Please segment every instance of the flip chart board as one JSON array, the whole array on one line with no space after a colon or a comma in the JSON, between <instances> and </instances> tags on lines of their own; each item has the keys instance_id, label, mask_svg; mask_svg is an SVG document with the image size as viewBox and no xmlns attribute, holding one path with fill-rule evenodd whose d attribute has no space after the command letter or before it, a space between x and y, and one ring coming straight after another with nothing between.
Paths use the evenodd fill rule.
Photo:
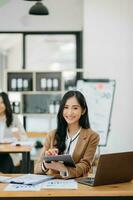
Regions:
<instances>
[{"instance_id":1,"label":"flip chart board","mask_svg":"<svg viewBox=\"0 0 133 200\"><path fill-rule=\"evenodd\" d=\"M110 125L112 109L113 105L115 89L116 84L114 80L102 79L84 79L82 80L78 80L77 83L77 89L81 91L84 95L85 96L88 107L89 118L90 122L91 128L95 131L100 135L100 141L99 145L102 146L106 146L107 144L107 140L110 129Z\"/></svg>"}]
</instances>

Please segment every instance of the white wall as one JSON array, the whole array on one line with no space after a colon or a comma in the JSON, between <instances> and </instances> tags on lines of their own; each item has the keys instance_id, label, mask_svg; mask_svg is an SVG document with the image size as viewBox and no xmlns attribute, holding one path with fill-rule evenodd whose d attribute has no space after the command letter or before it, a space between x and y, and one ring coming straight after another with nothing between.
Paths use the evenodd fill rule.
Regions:
<instances>
[{"instance_id":1,"label":"white wall","mask_svg":"<svg viewBox=\"0 0 133 200\"><path fill-rule=\"evenodd\" d=\"M42 1L44 4L49 10L50 14L47 16L41 16L29 15L28 12L31 6L35 4L35 1L14 0L0 0L0 2L3 1L2 5L0 4L0 31L31 31L56 31L81 30L82 28L82 9L83 1L81 0L48 0Z\"/></svg>"},{"instance_id":2,"label":"white wall","mask_svg":"<svg viewBox=\"0 0 133 200\"><path fill-rule=\"evenodd\" d=\"M96 78L106 78L115 79L117 84L113 110L112 116L111 131L109 136L107 148L103 148L103 151L116 151L133 150L133 118L132 120L133 112L133 85L132 81L133 67L132 68L133 60L132 52L133 48L132 46L133 42L132 38L133 30L133 0L84 0L84 54L83 58L84 62L84 67L88 69L91 77Z\"/></svg>"}]
</instances>

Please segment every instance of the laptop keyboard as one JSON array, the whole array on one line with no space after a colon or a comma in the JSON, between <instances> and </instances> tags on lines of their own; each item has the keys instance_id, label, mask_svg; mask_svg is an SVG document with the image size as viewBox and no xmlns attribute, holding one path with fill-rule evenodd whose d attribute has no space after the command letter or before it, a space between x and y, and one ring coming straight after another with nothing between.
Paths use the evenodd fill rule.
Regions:
<instances>
[{"instance_id":1,"label":"laptop keyboard","mask_svg":"<svg viewBox=\"0 0 133 200\"><path fill-rule=\"evenodd\" d=\"M90 185L88 184L93 185L94 181L94 178L90 177L86 177L88 178L83 178L79 180L79 183L87 184Z\"/></svg>"},{"instance_id":2,"label":"laptop keyboard","mask_svg":"<svg viewBox=\"0 0 133 200\"><path fill-rule=\"evenodd\" d=\"M88 183L94 183L94 178L89 177L85 179L85 182Z\"/></svg>"}]
</instances>

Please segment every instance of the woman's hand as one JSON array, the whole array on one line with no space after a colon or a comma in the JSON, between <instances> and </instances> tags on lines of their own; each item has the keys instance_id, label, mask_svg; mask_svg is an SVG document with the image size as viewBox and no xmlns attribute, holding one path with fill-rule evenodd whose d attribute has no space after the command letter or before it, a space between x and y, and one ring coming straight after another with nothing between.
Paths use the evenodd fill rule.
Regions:
<instances>
[{"instance_id":1,"label":"woman's hand","mask_svg":"<svg viewBox=\"0 0 133 200\"><path fill-rule=\"evenodd\" d=\"M12 127L12 134L13 138L19 141L20 140L21 140L20 134L18 128L14 127L13 129Z\"/></svg>"},{"instance_id":2,"label":"woman's hand","mask_svg":"<svg viewBox=\"0 0 133 200\"><path fill-rule=\"evenodd\" d=\"M67 169L65 165L63 163L59 162L52 161L51 163L46 163L48 162L43 161L45 166L45 168L55 170L60 172L64 172L68 170ZM58 149L57 148L54 148L50 149L45 152L45 156L54 156L58 155Z\"/></svg>"},{"instance_id":3,"label":"woman's hand","mask_svg":"<svg viewBox=\"0 0 133 200\"><path fill-rule=\"evenodd\" d=\"M66 172L67 170L66 166L62 163L61 162L57 162L53 161L50 163L46 163L44 160L45 164L44 162L46 168L49 169L55 170L61 172Z\"/></svg>"},{"instance_id":4,"label":"woman's hand","mask_svg":"<svg viewBox=\"0 0 133 200\"><path fill-rule=\"evenodd\" d=\"M45 152L45 156L53 156L58 155L58 149L57 148L54 148L50 149Z\"/></svg>"},{"instance_id":5,"label":"woman's hand","mask_svg":"<svg viewBox=\"0 0 133 200\"><path fill-rule=\"evenodd\" d=\"M58 155L58 149L56 148L51 148L53 149L49 149L45 152L45 156L54 156ZM44 161L43 160L43 165L45 169L51 169L48 167L50 167L48 163Z\"/></svg>"},{"instance_id":6,"label":"woman's hand","mask_svg":"<svg viewBox=\"0 0 133 200\"><path fill-rule=\"evenodd\" d=\"M20 141L21 140L19 132L13 132L13 138L14 138L18 141Z\"/></svg>"}]
</instances>

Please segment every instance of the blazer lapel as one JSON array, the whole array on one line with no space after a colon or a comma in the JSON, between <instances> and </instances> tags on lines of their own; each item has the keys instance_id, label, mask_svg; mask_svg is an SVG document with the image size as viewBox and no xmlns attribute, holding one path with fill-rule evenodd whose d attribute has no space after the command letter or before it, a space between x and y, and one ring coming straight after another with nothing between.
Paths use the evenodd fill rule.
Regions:
<instances>
[{"instance_id":1,"label":"blazer lapel","mask_svg":"<svg viewBox=\"0 0 133 200\"><path fill-rule=\"evenodd\" d=\"M82 128L77 142L77 143L73 153L72 157L75 162L78 162L81 154L82 154L83 151L86 143L86 139L88 134L87 135L83 129Z\"/></svg>"}]
</instances>

